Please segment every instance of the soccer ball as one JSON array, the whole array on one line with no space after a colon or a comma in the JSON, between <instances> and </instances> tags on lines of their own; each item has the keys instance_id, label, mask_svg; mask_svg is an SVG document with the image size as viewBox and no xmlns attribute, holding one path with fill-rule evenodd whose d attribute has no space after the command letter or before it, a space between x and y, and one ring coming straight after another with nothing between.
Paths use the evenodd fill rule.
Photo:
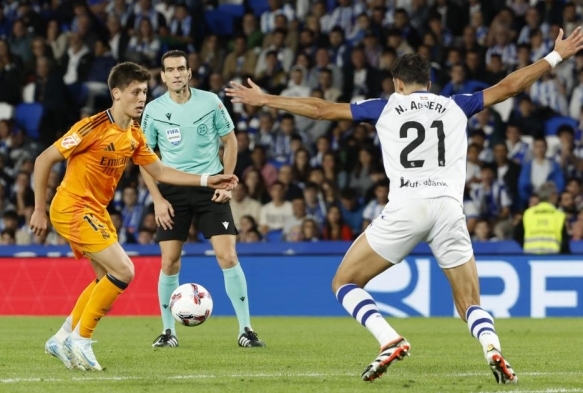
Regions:
<instances>
[{"instance_id":1,"label":"soccer ball","mask_svg":"<svg viewBox=\"0 0 583 393\"><path fill-rule=\"evenodd\" d=\"M175 319L185 326L198 326L205 322L211 315L213 307L213 301L209 292L201 285L193 283L188 283L180 286L172 293L169 306L172 314Z\"/></svg>"}]
</instances>

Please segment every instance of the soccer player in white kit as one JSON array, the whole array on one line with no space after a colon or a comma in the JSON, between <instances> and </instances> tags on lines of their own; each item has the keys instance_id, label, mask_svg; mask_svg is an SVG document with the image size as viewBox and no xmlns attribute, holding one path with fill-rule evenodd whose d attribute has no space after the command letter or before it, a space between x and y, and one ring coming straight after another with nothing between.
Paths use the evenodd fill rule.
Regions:
<instances>
[{"instance_id":1,"label":"soccer player in white kit","mask_svg":"<svg viewBox=\"0 0 583 393\"><path fill-rule=\"evenodd\" d=\"M249 79L250 88L234 82L226 90L233 102L274 108L310 118L324 120L341 120L346 119L375 124L380 141L386 173L391 183L388 203L382 212L353 244L345 256L332 282L332 288L343 307L375 336L381 347L380 354L366 368L362 375L363 381L372 381L382 375L393 362L409 354L411 344L393 329L381 315L372 297L363 289L370 280L393 265L401 262L419 242L428 242L437 261L450 282L457 311L468 326L470 332L481 344L487 361L498 384L518 383L517 376L502 354L500 341L495 331L492 316L480 307L479 281L471 243L462 208L462 200L465 181L467 142L467 119L485 108L517 95L558 64L583 48L583 36L580 26L564 41L562 29L555 42L554 51L535 63L510 74L495 86L473 94L445 97L430 93L430 62L418 54L404 55L396 60L392 68L395 91L388 99L374 99L351 104L327 102L316 98L292 98L266 95Z\"/></svg>"}]
</instances>

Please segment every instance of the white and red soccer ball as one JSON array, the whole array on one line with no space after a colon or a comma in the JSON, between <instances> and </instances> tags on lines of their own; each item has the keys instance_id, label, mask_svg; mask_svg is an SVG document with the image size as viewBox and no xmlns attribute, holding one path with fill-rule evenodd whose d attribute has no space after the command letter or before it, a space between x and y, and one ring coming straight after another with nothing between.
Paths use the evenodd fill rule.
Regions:
<instances>
[{"instance_id":1,"label":"white and red soccer ball","mask_svg":"<svg viewBox=\"0 0 583 393\"><path fill-rule=\"evenodd\" d=\"M180 286L172 293L169 306L172 314L176 320L185 326L198 326L205 322L211 315L213 307L213 301L209 292L201 285L193 283L188 283Z\"/></svg>"}]
</instances>

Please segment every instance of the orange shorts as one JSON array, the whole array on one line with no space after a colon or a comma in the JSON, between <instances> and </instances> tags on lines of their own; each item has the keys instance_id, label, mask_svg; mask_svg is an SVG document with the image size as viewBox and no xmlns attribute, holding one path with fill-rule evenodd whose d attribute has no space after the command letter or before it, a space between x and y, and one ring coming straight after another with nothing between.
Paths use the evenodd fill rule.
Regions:
<instances>
[{"instance_id":1,"label":"orange shorts","mask_svg":"<svg viewBox=\"0 0 583 393\"><path fill-rule=\"evenodd\" d=\"M81 258L85 253L94 253L102 251L118 241L117 233L107 210L98 211L95 209L68 198L54 198L50 208L50 220L54 229L69 242L74 254L77 259Z\"/></svg>"}]
</instances>

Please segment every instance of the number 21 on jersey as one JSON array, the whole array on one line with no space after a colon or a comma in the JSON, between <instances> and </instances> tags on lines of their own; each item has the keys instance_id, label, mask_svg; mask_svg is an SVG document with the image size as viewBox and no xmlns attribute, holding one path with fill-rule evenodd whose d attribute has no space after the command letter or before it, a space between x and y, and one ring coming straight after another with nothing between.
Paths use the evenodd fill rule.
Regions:
<instances>
[{"instance_id":1,"label":"number 21 on jersey","mask_svg":"<svg viewBox=\"0 0 583 393\"><path fill-rule=\"evenodd\" d=\"M407 156L411 153L424 142L426 134L426 129L421 123L414 121L407 121L400 127L400 138L407 138L409 130L416 130L417 134L416 138L409 143L402 151L400 155L400 163L405 168L422 168L426 160L409 160ZM438 160L437 164L441 167L445 166L445 135L443 121L439 120L435 120L431 125L430 130L436 129L438 139Z\"/></svg>"}]
</instances>

